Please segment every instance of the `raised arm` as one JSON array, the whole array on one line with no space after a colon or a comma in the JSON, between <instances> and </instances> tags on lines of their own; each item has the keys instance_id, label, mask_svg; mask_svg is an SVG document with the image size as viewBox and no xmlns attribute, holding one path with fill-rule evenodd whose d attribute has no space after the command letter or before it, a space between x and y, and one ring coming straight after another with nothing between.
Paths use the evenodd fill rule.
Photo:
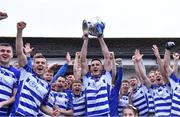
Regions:
<instances>
[{"instance_id":1,"label":"raised arm","mask_svg":"<svg viewBox=\"0 0 180 117\"><path fill-rule=\"evenodd\" d=\"M75 53L75 58L73 68L73 73L76 80L80 80L81 78L81 65L80 60L81 62L80 57L80 53L78 52Z\"/></svg>"},{"instance_id":2,"label":"raised arm","mask_svg":"<svg viewBox=\"0 0 180 117\"><path fill-rule=\"evenodd\" d=\"M164 66L166 71L167 77L171 75L170 74L174 71L173 70L170 65L170 51L166 49L165 48L165 51L164 64L165 62Z\"/></svg>"},{"instance_id":3,"label":"raised arm","mask_svg":"<svg viewBox=\"0 0 180 117\"><path fill-rule=\"evenodd\" d=\"M146 75L146 72L144 64L143 66L142 58L143 54L140 54L140 50L138 49L136 49L133 57L132 58L133 62L134 60L135 69L137 76L138 76L141 83L141 84L145 84L145 82L144 78L148 76L143 76ZM137 62L140 62L141 67L140 65L141 68L140 69L138 64L140 64ZM141 70L143 71L140 71ZM145 74L142 74L143 73Z\"/></svg>"},{"instance_id":4,"label":"raised arm","mask_svg":"<svg viewBox=\"0 0 180 117\"><path fill-rule=\"evenodd\" d=\"M88 34L84 34L82 38L83 38L83 44L81 50L80 54L81 52L81 62L82 72L82 76L83 76L87 73L89 69L88 68L87 57L86 59L87 55L87 51L88 41Z\"/></svg>"},{"instance_id":5,"label":"raised arm","mask_svg":"<svg viewBox=\"0 0 180 117\"><path fill-rule=\"evenodd\" d=\"M153 45L152 49L154 53L155 57L156 55L158 66L159 64L160 73L162 74L164 82L166 83L169 82L168 78L166 76L164 67L164 63L161 58L160 56L158 47L155 45Z\"/></svg>"},{"instance_id":6,"label":"raised arm","mask_svg":"<svg viewBox=\"0 0 180 117\"><path fill-rule=\"evenodd\" d=\"M110 57L110 53L108 48L103 38L103 35L102 35L99 37L98 38L101 48L104 58L104 68L106 71L110 71L111 69L111 64Z\"/></svg>"},{"instance_id":7,"label":"raised arm","mask_svg":"<svg viewBox=\"0 0 180 117\"><path fill-rule=\"evenodd\" d=\"M68 68L68 66L71 60L71 56L70 56L69 52L67 52L66 57L66 62L63 66L62 65L58 71L53 77L51 81L51 84L55 82L59 76L64 76L64 75Z\"/></svg>"},{"instance_id":8,"label":"raised arm","mask_svg":"<svg viewBox=\"0 0 180 117\"><path fill-rule=\"evenodd\" d=\"M112 71L112 84L115 84L116 78L116 70L117 72L116 67L116 62L114 52L110 52L110 57L111 65L112 69L111 67Z\"/></svg>"},{"instance_id":9,"label":"raised arm","mask_svg":"<svg viewBox=\"0 0 180 117\"><path fill-rule=\"evenodd\" d=\"M117 78L115 82L115 88L114 88L117 92L118 94L120 89L121 87L122 82L121 84L123 76L123 71L122 67L123 67L122 63L122 59L121 58L117 58L119 59L116 59L117 67Z\"/></svg>"},{"instance_id":10,"label":"raised arm","mask_svg":"<svg viewBox=\"0 0 180 117\"><path fill-rule=\"evenodd\" d=\"M6 19L8 17L7 13L1 12L0 10L0 20Z\"/></svg>"},{"instance_id":11,"label":"raised arm","mask_svg":"<svg viewBox=\"0 0 180 117\"><path fill-rule=\"evenodd\" d=\"M140 78L143 78L140 80L144 80L141 82L144 83L147 87L151 87L151 84L146 74L145 66L143 65L142 58L142 56L144 55L140 54L140 52L137 54L135 54L135 60L136 60L140 75Z\"/></svg>"},{"instance_id":12,"label":"raised arm","mask_svg":"<svg viewBox=\"0 0 180 117\"><path fill-rule=\"evenodd\" d=\"M24 22L18 22L17 25L17 30L16 45L16 52L18 60L19 66L22 67L27 64L27 61L26 56L23 51L23 43L22 34L23 30L26 26L26 23Z\"/></svg>"},{"instance_id":13,"label":"raised arm","mask_svg":"<svg viewBox=\"0 0 180 117\"><path fill-rule=\"evenodd\" d=\"M164 58L164 66L166 71L167 77L171 75L170 74L174 71L173 70L170 66L170 50L175 46L174 42L167 42L165 46L166 46Z\"/></svg>"},{"instance_id":14,"label":"raised arm","mask_svg":"<svg viewBox=\"0 0 180 117\"><path fill-rule=\"evenodd\" d=\"M173 67L173 71L177 76L178 72L178 63L180 55L178 53L174 52L173 55L174 63Z\"/></svg>"},{"instance_id":15,"label":"raised arm","mask_svg":"<svg viewBox=\"0 0 180 117\"><path fill-rule=\"evenodd\" d=\"M139 77L141 77L138 66L136 59L136 56L134 55L139 54L139 51L140 50L136 49L133 56L132 55L132 60L134 64L135 70L136 75ZM142 80L141 83L143 82Z\"/></svg>"}]
</instances>

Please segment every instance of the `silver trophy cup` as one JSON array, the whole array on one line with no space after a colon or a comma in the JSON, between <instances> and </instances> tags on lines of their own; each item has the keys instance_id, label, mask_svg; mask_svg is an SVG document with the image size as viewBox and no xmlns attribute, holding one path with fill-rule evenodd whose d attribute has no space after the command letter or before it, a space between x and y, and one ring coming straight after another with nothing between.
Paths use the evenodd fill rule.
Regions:
<instances>
[{"instance_id":1,"label":"silver trophy cup","mask_svg":"<svg viewBox=\"0 0 180 117\"><path fill-rule=\"evenodd\" d=\"M98 18L95 18L90 21L83 20L82 27L84 33L88 33L89 34L92 36L101 36L103 33L105 27L105 23L103 22Z\"/></svg>"}]
</instances>

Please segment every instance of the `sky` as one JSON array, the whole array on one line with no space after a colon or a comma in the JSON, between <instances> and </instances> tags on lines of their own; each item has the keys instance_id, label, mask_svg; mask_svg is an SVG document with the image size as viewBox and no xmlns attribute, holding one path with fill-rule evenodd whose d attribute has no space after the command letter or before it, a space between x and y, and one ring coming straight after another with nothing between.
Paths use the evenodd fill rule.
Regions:
<instances>
[{"instance_id":1,"label":"sky","mask_svg":"<svg viewBox=\"0 0 180 117\"><path fill-rule=\"evenodd\" d=\"M101 18L106 25L104 31L104 36L107 37L180 37L180 0L0 0L0 11L8 13L8 18L0 22L0 36L4 37L8 36L15 37L16 35L16 23L19 21L24 21L28 24L25 30L24 28L23 35L25 37L82 37L82 22L85 18L88 21L97 16Z\"/></svg>"}]
</instances>

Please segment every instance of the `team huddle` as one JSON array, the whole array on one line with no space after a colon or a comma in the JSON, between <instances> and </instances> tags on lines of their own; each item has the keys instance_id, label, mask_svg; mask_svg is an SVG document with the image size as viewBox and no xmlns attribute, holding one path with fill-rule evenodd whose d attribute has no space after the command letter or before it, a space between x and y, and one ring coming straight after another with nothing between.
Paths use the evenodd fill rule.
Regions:
<instances>
[{"instance_id":1,"label":"team huddle","mask_svg":"<svg viewBox=\"0 0 180 117\"><path fill-rule=\"evenodd\" d=\"M103 61L98 58L95 58L90 61L90 66L87 57L89 36L88 38L88 32L84 32L82 37L83 43L80 52L76 52L73 64L73 74L65 75L68 69L68 65L72 62L70 54L67 51L66 62L55 74L54 68L58 67L57 65L49 66L47 60L42 53L37 53L31 57L31 53L33 50L29 43L24 45L22 36L23 31L26 27L26 23L22 21L17 23L17 32L15 45L17 58L17 62L12 65L10 63L13 56L13 49L11 45L0 41L0 116L123 116L127 117L130 116L134 117L143 116L173 116L180 116L180 80L177 78L179 53L173 53L174 63L175 64L171 65L171 51L175 45L174 41L165 43L165 52L163 60L161 57L157 46L153 45L152 50L157 60L157 67L155 67L147 74L143 61L143 54L140 53L140 50L135 50L132 60L134 64L135 74L131 76L128 80L123 80L123 71L122 58L115 59L114 53L110 52L103 38L103 34L97 35L97 39L100 45L104 59ZM4 19L8 17L6 13L0 12L0 20Z\"/></svg>"}]
</instances>

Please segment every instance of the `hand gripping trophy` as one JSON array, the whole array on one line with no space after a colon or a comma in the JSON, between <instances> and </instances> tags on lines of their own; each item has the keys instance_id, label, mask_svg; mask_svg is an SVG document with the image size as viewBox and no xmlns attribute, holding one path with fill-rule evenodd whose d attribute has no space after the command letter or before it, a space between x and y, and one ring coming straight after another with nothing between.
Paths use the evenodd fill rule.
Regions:
<instances>
[{"instance_id":1,"label":"hand gripping trophy","mask_svg":"<svg viewBox=\"0 0 180 117\"><path fill-rule=\"evenodd\" d=\"M83 20L82 26L83 32L90 34L92 36L97 36L98 37L102 35L103 33L103 31L105 27L105 23L101 21L99 17L95 17L97 18L93 18L93 19L89 21Z\"/></svg>"}]
</instances>

